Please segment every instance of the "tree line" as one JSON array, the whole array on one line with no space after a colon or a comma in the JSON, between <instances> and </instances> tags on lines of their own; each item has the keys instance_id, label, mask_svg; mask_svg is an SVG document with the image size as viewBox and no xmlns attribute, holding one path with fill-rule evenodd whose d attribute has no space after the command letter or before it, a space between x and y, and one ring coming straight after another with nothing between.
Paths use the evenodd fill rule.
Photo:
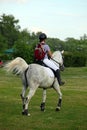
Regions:
<instances>
[{"instance_id":1,"label":"tree line","mask_svg":"<svg viewBox=\"0 0 87 130\"><path fill-rule=\"evenodd\" d=\"M25 59L28 64L29 62L29 64L34 62L34 49L36 45L39 41L38 42L38 37L41 32L36 32L38 33L32 32L30 32L26 29L21 30L21 28L19 24L19 20L17 19L12 15L10 15L2 14L0 17L0 58L4 60L8 60L19 56ZM84 35L80 37L80 39L71 38L69 37L64 40L65 41L58 39L60 38L52 38L48 37L46 41L49 45L51 49L53 52L57 50L63 50L65 51L64 56L64 63L66 67L73 66L86 66L87 64L87 36L86 34L82 34ZM13 49L13 53L11 54L7 54L4 52L8 49Z\"/></svg>"}]
</instances>

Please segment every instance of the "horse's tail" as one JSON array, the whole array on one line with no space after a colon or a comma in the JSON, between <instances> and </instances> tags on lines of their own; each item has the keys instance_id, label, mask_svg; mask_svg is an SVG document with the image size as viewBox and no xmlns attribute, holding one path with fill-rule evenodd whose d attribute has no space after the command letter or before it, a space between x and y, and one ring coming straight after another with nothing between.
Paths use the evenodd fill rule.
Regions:
<instances>
[{"instance_id":1,"label":"horse's tail","mask_svg":"<svg viewBox=\"0 0 87 130\"><path fill-rule=\"evenodd\" d=\"M5 65L5 69L9 72L12 72L16 74L22 74L28 67L28 65L25 61L25 60L20 57L18 57L16 58L10 62Z\"/></svg>"}]
</instances>

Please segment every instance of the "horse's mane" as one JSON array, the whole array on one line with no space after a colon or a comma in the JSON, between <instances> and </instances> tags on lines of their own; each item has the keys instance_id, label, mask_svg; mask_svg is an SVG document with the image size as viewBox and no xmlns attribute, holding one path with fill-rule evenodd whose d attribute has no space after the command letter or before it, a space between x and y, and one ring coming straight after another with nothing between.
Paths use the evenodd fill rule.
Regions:
<instances>
[{"instance_id":1,"label":"horse's mane","mask_svg":"<svg viewBox=\"0 0 87 130\"><path fill-rule=\"evenodd\" d=\"M15 72L15 74L21 74L25 71L28 66L28 65L25 61L25 60L20 57L17 57L17 58L13 60L5 65L5 69L9 72Z\"/></svg>"}]
</instances>

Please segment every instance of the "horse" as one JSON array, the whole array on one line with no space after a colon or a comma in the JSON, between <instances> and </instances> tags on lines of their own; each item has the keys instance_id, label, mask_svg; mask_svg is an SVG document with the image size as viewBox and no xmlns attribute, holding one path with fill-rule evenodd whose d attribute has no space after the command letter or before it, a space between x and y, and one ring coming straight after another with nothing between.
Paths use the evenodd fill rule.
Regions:
<instances>
[{"instance_id":1,"label":"horse","mask_svg":"<svg viewBox=\"0 0 87 130\"><path fill-rule=\"evenodd\" d=\"M21 96L23 107L23 109L22 114L25 115L30 116L30 113L28 111L29 108L28 107L31 99L34 95L37 89L37 88L41 88L43 89L43 93L42 102L40 106L41 110L41 111L45 111L46 94L46 90L49 88L54 88L52 89L56 90L57 94L59 95L59 99L57 104L56 111L59 111L61 107L62 97L62 92L61 92L59 84L56 77L55 76L53 72L50 68L34 63L28 65L24 59L20 57L18 57L14 59L5 65L5 67L6 71L15 73L16 75L20 75L22 80L23 87L22 89ZM53 62L57 65L63 66L63 56L62 58L63 51L55 51L52 55L52 59L50 59L54 61ZM26 94L25 94L28 87L29 87L29 92L26 97Z\"/></svg>"}]
</instances>

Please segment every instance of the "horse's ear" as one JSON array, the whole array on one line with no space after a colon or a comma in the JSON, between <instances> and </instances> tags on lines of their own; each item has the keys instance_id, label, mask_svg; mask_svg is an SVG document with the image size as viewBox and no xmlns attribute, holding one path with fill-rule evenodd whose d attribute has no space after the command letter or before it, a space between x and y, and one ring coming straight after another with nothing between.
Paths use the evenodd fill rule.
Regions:
<instances>
[{"instance_id":1,"label":"horse's ear","mask_svg":"<svg viewBox=\"0 0 87 130\"><path fill-rule=\"evenodd\" d=\"M62 55L64 52L64 50L62 50L61 53Z\"/></svg>"}]
</instances>

